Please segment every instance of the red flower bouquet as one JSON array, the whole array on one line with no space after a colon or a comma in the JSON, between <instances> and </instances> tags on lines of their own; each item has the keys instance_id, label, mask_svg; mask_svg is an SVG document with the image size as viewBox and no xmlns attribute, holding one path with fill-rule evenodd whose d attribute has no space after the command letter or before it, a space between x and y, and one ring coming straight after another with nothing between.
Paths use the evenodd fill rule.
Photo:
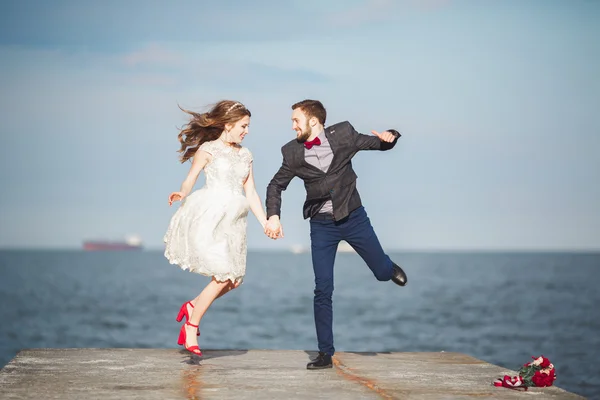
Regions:
<instances>
[{"instance_id":1,"label":"red flower bouquet","mask_svg":"<svg viewBox=\"0 0 600 400\"><path fill-rule=\"evenodd\" d=\"M496 386L517 389L522 389L527 390L528 387L543 387L552 386L556 376L554 365L550 361L548 358L542 356L538 357L532 357L534 361L525 364L518 371L519 375L512 377L506 375L502 378L499 378L492 383Z\"/></svg>"}]
</instances>

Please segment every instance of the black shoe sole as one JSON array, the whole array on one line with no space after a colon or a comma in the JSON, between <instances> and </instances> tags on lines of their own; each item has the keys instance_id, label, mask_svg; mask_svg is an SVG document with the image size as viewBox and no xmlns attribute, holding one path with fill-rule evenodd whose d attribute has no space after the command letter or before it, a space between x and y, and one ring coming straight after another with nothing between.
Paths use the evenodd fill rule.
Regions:
<instances>
[{"instance_id":1,"label":"black shoe sole","mask_svg":"<svg viewBox=\"0 0 600 400\"><path fill-rule=\"evenodd\" d=\"M328 364L330 365L320 366L307 366L307 369L310 370L314 370L325 369L332 368L332 364Z\"/></svg>"}]
</instances>

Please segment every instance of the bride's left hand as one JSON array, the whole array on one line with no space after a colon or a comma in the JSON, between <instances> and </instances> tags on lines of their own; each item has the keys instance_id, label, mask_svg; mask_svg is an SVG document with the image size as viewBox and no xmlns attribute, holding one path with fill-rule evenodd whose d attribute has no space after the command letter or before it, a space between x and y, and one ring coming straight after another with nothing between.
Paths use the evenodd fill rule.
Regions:
<instances>
[{"instance_id":1,"label":"bride's left hand","mask_svg":"<svg viewBox=\"0 0 600 400\"><path fill-rule=\"evenodd\" d=\"M174 192L169 195L169 206L170 206L176 201L182 201L185 196L186 196L185 193L181 192Z\"/></svg>"}]
</instances>

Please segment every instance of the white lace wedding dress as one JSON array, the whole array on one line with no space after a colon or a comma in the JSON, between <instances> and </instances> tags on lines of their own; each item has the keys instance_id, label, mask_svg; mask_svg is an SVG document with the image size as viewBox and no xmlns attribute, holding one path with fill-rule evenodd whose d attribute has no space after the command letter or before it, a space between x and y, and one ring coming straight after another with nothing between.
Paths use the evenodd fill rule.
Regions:
<instances>
[{"instance_id":1,"label":"white lace wedding dress","mask_svg":"<svg viewBox=\"0 0 600 400\"><path fill-rule=\"evenodd\" d=\"M208 276L214 276L219 282L228 280L242 282L246 269L247 239L246 235L249 204L243 192L243 184L249 173L252 161L252 154L247 148L231 147L218 139L213 141L204 143L198 148L212 154L212 160L205 166L206 184L186 197L172 218L164 238L166 246L164 254L171 264L179 265L182 269Z\"/></svg>"}]
</instances>

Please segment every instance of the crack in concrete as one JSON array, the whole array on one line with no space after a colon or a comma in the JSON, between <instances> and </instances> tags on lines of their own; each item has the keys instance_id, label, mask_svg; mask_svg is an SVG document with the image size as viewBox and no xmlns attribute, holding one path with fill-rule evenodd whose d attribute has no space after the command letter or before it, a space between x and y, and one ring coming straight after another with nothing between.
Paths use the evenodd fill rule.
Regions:
<instances>
[{"instance_id":1,"label":"crack in concrete","mask_svg":"<svg viewBox=\"0 0 600 400\"><path fill-rule=\"evenodd\" d=\"M349 368L340 361L339 358L334 356L332 360L337 372L344 378L348 380L352 381L364 386L373 391L379 395L384 399L389 400L396 399L383 389L379 387L375 381L361 376L357 374L352 372L350 368Z\"/></svg>"}]
</instances>

